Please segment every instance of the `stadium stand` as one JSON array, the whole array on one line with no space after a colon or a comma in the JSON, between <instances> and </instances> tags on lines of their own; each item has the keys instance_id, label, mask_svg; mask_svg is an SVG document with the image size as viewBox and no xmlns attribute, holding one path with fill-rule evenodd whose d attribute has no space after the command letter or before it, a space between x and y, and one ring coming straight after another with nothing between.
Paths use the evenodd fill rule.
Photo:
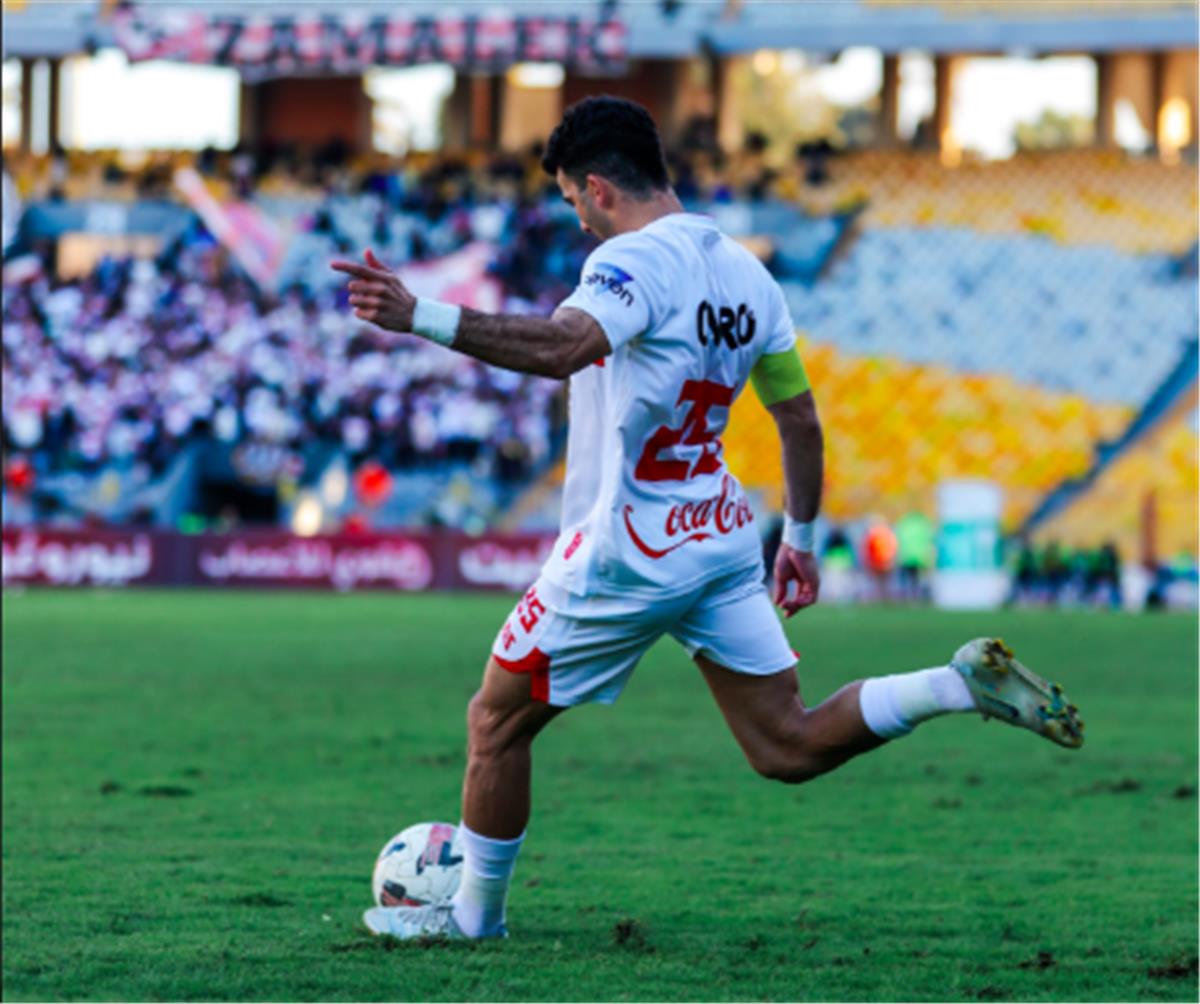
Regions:
<instances>
[{"instance_id":1,"label":"stadium stand","mask_svg":"<svg viewBox=\"0 0 1200 1004\"><path fill-rule=\"evenodd\" d=\"M796 201L817 215L840 206L865 203L864 228L959 227L982 233L1042 235L1060 244L1102 245L1129 253L1181 253L1195 242L1197 202L1194 168L1186 164L1170 166L1149 158L1132 157L1117 151L1069 150L1024 153L1002 162L965 159L955 169L945 167L936 153L870 149L828 158L825 178L820 185L808 184L800 170L782 173L776 183L778 195Z\"/></svg>"},{"instance_id":2,"label":"stadium stand","mask_svg":"<svg viewBox=\"0 0 1200 1004\"><path fill-rule=\"evenodd\" d=\"M34 450L45 475L148 463L153 476L193 430L234 444L251 440L297 446L312 438L341 447L350 462L375 454L414 483L378 516L387 523L494 517L523 480L548 464L556 441L554 390L542 381L515 379L417 344L382 351L348 329L324 263L333 255L373 243L394 264L435 259L479 240L495 246L489 271L502 285L507 309L547 311L570 289L585 251L571 213L550 197L533 152L523 157L413 158L391 173L377 157L330 161L295 174L287 162L214 153L157 155L133 171L120 168L114 155L27 158L14 163L18 188L28 197L54 197L53 181L78 197L143 200L145 192L169 194L171 171L196 165L214 195L247 197L279 222L299 221L280 270L278 298L254 292L196 227L158 265L101 265L93 276L66 283L5 286L5 436L10 449ZM1176 209L1196 199L1182 170L1105 153L1025 155L997 164L946 169L931 155L891 151L833 158L827 183L808 184L802 160L766 187L732 161L721 171L702 155L672 157L688 180L691 207L715 213L725 228L754 240L784 283L831 439L827 512L835 521L932 509L933 486L946 477L987 476L1005 484L1007 525L1016 528L1055 487L1092 469L1100 445L1117 438L1178 359L1181 345L1197 330L1194 291L1186 249L1195 245L1195 229ZM770 422L749 402L739 405L725 446L732 466L770 500L780 495ZM148 393L136 362L146 350L206 361L201 415L182 399ZM445 517L398 498L432 498L466 477L479 497L447 506ZM145 320L162 297L175 302L166 318L199 332L195 343ZM297 351L309 361L306 380L281 386L272 378ZM103 405L89 388L124 367L116 394ZM201 287L201 270L221 276L220 294ZM77 421L88 408L105 410L103 423ZM499 458L525 454L498 479ZM1091 534L1105 534L1103 520L1081 519ZM85 337L97 316L111 323ZM47 407L52 381L63 392Z\"/></svg>"},{"instance_id":3,"label":"stadium stand","mask_svg":"<svg viewBox=\"0 0 1200 1004\"><path fill-rule=\"evenodd\" d=\"M1015 526L1068 471L1080 475L1089 467L1096 442L1118 435L1133 413L1125 404L1097 404L1082 396L1020 383L1005 375L964 375L944 365L919 365L888 357L867 357L846 353L837 346L813 340L802 343L801 350L816 391L827 442L825 513L834 521L851 521L872 513L892 520L913 509L933 513L935 486L946 478L976 477L996 480L1005 486L1006 521ZM782 484L776 436L769 417L749 395L736 402L725 442L727 462L738 475L778 504Z\"/></svg>"},{"instance_id":4,"label":"stadium stand","mask_svg":"<svg viewBox=\"0 0 1200 1004\"><path fill-rule=\"evenodd\" d=\"M1196 460L1198 421L1193 387L1191 402L1158 424L1141 441L1102 470L1084 493L1064 510L1038 526L1036 540L1059 540L1073 547L1089 546L1102 539L1113 540L1123 554L1138 554L1142 547L1143 513L1148 497L1156 509L1156 548L1160 557L1197 553L1198 491Z\"/></svg>"}]
</instances>

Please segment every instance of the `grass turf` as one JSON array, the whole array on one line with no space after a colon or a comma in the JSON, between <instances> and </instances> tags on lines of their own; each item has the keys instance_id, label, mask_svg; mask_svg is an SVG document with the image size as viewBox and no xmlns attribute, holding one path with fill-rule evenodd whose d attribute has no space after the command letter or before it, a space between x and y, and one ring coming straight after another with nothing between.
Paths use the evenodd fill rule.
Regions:
<instances>
[{"instance_id":1,"label":"grass turf","mask_svg":"<svg viewBox=\"0 0 1200 1004\"><path fill-rule=\"evenodd\" d=\"M1003 635L1029 664L1061 679L1087 719L1089 746L1074 754L1002 725L963 716L941 721L811 784L794 789L758 779L745 766L695 670L669 641L647 656L617 707L577 709L551 725L535 747L535 816L511 896L509 942L422 947L369 938L359 926L375 852L396 829L427 818L456 821L465 704L509 601L506 597L196 593L27 592L4 597L4 993L5 999L818 1000L1197 1000L1196 620L1190 617L1028 612L964 615L894 609L812 609L790 624L806 696L813 703L854 677L942 663L962 640L985 631Z\"/></svg>"}]
</instances>

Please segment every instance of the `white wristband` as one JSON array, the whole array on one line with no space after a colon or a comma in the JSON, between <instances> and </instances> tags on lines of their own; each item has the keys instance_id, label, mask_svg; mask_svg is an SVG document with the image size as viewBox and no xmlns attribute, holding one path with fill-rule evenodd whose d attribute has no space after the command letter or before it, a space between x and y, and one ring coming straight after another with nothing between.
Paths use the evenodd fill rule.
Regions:
<instances>
[{"instance_id":1,"label":"white wristband","mask_svg":"<svg viewBox=\"0 0 1200 1004\"><path fill-rule=\"evenodd\" d=\"M782 539L785 544L796 550L811 553L814 548L814 524L810 522L798 522L785 513Z\"/></svg>"},{"instance_id":2,"label":"white wristband","mask_svg":"<svg viewBox=\"0 0 1200 1004\"><path fill-rule=\"evenodd\" d=\"M414 310L412 324L413 333L447 347L451 346L455 339L461 314L461 307L426 298L418 298Z\"/></svg>"}]
</instances>

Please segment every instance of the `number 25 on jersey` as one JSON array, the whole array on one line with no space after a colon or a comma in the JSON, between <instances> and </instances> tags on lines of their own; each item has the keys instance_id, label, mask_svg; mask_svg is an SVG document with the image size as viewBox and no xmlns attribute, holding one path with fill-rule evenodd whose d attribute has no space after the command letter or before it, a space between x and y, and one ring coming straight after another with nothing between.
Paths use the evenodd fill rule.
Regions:
<instances>
[{"instance_id":1,"label":"number 25 on jersey","mask_svg":"<svg viewBox=\"0 0 1200 1004\"><path fill-rule=\"evenodd\" d=\"M661 426L649 436L634 471L636 480L656 482L688 480L695 477L718 472L721 468L718 434L708 429L708 411L714 407L730 407L734 396L734 388L710 381L688 380L683 385L676 406L688 405L681 427ZM692 462L669 455L679 446L701 446L700 455Z\"/></svg>"}]
</instances>

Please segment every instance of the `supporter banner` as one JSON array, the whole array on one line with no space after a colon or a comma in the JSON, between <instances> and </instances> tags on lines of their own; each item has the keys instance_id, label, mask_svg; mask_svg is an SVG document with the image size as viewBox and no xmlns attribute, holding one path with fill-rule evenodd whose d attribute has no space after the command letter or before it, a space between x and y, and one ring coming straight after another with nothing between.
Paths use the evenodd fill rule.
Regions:
<instances>
[{"instance_id":1,"label":"supporter banner","mask_svg":"<svg viewBox=\"0 0 1200 1004\"><path fill-rule=\"evenodd\" d=\"M179 168L173 178L175 185L212 234L230 251L246 271L260 286L269 287L274 283L285 254L284 241L270 217L262 210L248 202L232 201L222 204L209 191L200 175L193 168Z\"/></svg>"},{"instance_id":2,"label":"supporter banner","mask_svg":"<svg viewBox=\"0 0 1200 1004\"><path fill-rule=\"evenodd\" d=\"M499 71L514 63L528 61L558 62L577 72L612 73L620 70L627 50L627 27L619 21L585 16L516 17L498 8L481 14L413 17L409 15L339 9L331 3L320 12L276 16L247 13L220 15L142 3L125 7L113 17L113 32L118 43L132 61L163 59L234 67L250 78L311 73L357 73L370 66L401 66L446 61L459 69Z\"/></svg>"},{"instance_id":3,"label":"supporter banner","mask_svg":"<svg viewBox=\"0 0 1200 1004\"><path fill-rule=\"evenodd\" d=\"M446 584L448 588L522 590L535 581L542 565L552 549L554 538L546 535L519 535L508 536L491 535L477 538L459 537L447 538L448 552L445 556L450 574Z\"/></svg>"},{"instance_id":4,"label":"supporter banner","mask_svg":"<svg viewBox=\"0 0 1200 1004\"><path fill-rule=\"evenodd\" d=\"M191 535L165 532L17 529L3 531L3 583L7 585L98 586L116 587L141 585L358 590L492 589L518 592L534 581L553 543L553 536L532 534L468 536L451 532L345 534L299 537L279 530Z\"/></svg>"},{"instance_id":5,"label":"supporter banner","mask_svg":"<svg viewBox=\"0 0 1200 1004\"><path fill-rule=\"evenodd\" d=\"M160 584L168 581L169 562L163 546L164 538L170 550L171 535L117 531L89 532L26 529L12 530L5 528L2 540L2 578L4 584L39 584L59 586L115 586Z\"/></svg>"},{"instance_id":6,"label":"supporter banner","mask_svg":"<svg viewBox=\"0 0 1200 1004\"><path fill-rule=\"evenodd\" d=\"M487 268L495 256L495 247L489 243L476 241L456 252L431 261L404 265L397 269L398 275L413 294L492 313L500 311L503 305L502 290L499 281L487 275Z\"/></svg>"},{"instance_id":7,"label":"supporter banner","mask_svg":"<svg viewBox=\"0 0 1200 1004\"><path fill-rule=\"evenodd\" d=\"M201 535L190 539L196 549L189 579L192 584L277 587L281 586L331 588L341 591L368 588L414 591L433 587L436 573L434 548L432 539L390 535L385 537L344 535L303 538L284 533L248 533L233 535Z\"/></svg>"}]
</instances>

